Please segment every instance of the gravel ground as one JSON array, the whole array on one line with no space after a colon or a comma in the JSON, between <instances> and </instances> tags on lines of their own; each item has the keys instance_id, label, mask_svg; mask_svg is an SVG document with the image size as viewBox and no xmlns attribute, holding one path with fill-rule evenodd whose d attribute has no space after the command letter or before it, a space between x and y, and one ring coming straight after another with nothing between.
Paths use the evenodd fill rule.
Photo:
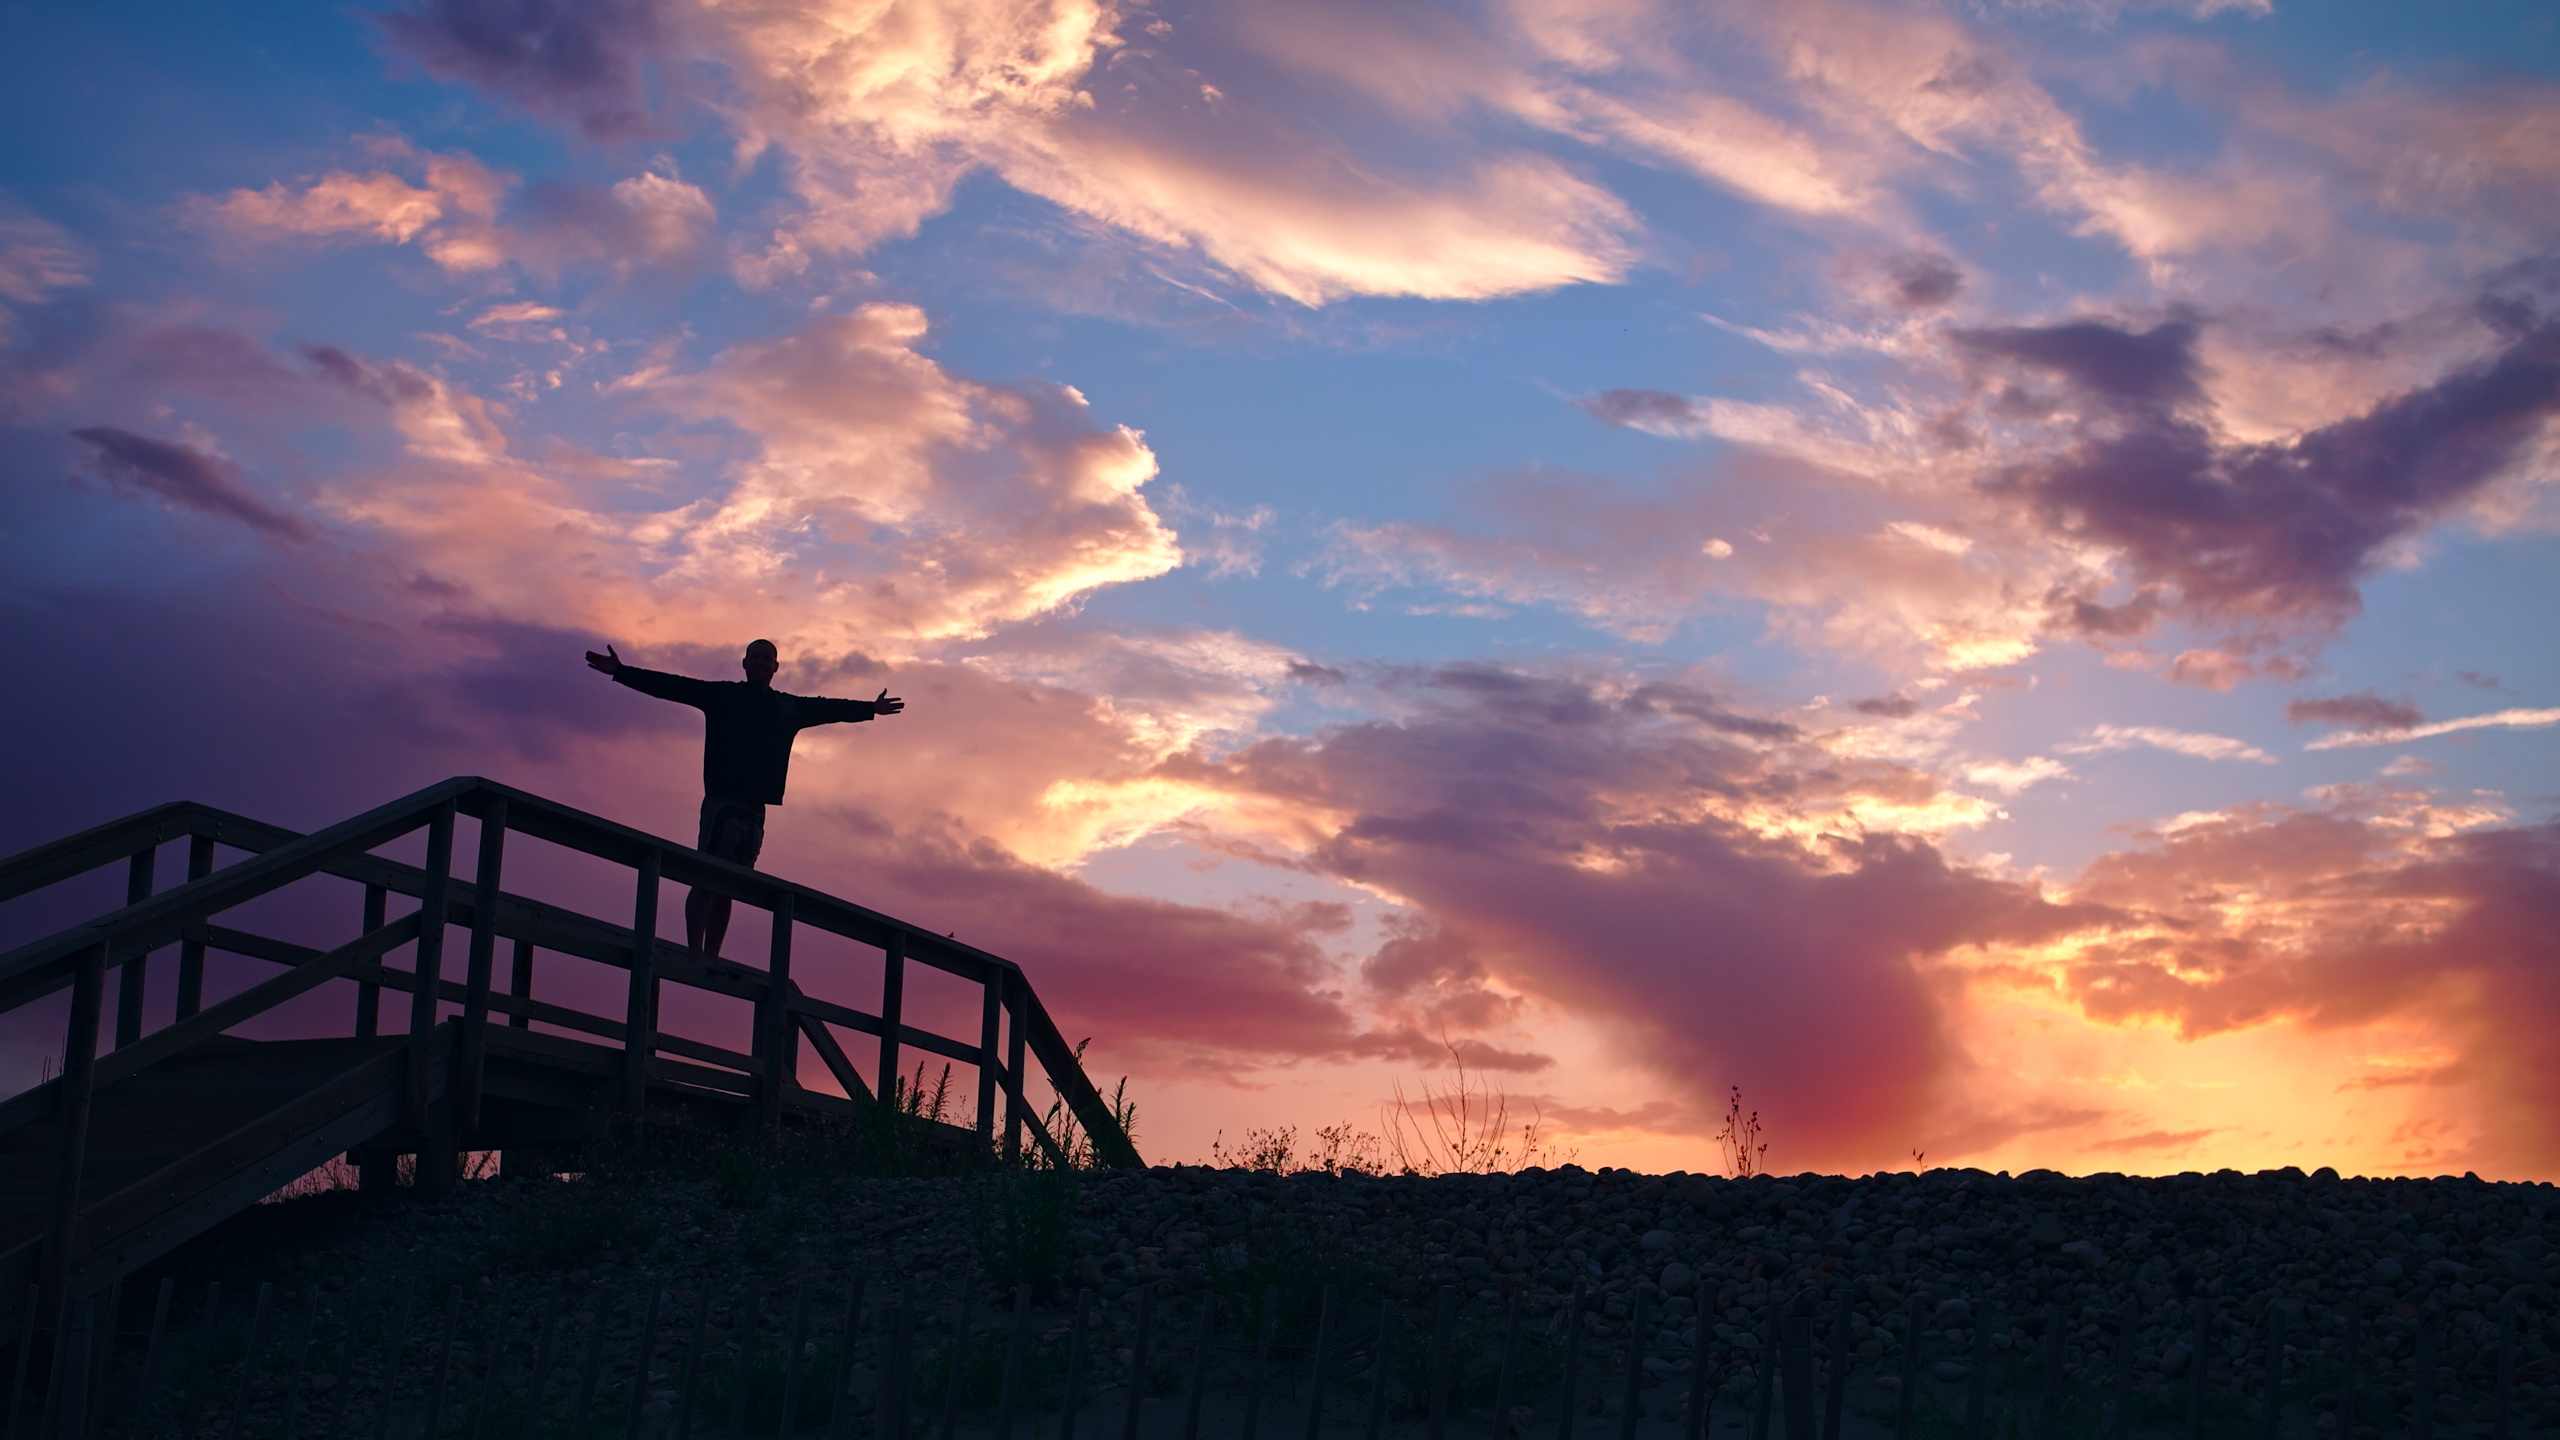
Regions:
<instances>
[{"instance_id":1,"label":"gravel ground","mask_svg":"<svg viewBox=\"0 0 2560 1440\"><path fill-rule=\"evenodd\" d=\"M2185 1437L2198 1301L2213 1317L2201 1360L2207 1435L2260 1438L2270 1307L2283 1325L2286 1436L2416 1440L2420 1328L2434 1329L2436 1437L2493 1433L2501 1345L2512 1357L2506 1414L2510 1434L2560 1428L2560 1314L2550 1286L2560 1238L2553 1188L2462 1179L2342 1180L2326 1170L2132 1179L1938 1170L1915 1176L1724 1178L1565 1169L1489 1177L1292 1176L1179 1167L1082 1176L1055 1286L1028 1311L1024 1408L1055 1434L1082 1290L1087 1434L1119 1431L1136 1347L1139 1291L1155 1293L1143 1434L1178 1436L1203 1312L1222 1314L1206 1359L1204 1435L1239 1436L1257 1402L1263 1434L1305 1433L1319 1296L1336 1291L1322 1433L1360 1434L1368 1417L1382 1309L1394 1319L1385 1412L1389 1432L1423 1433L1436 1293L1451 1287L1452 1435L1491 1435L1507 1315L1519 1304L1511 1419L1550 1434L1562 1392L1568 1295L1585 1288L1574 1408L1581 1417L1622 1415L1627 1359L1640 1346L1637 1433L1680 1434L1702 1305L1713 1431L1745 1440L1773 1311L1810 1314L1816 1355L1828 1359L1846 1300L1845 1434L1891 1435L1911 1315L1920 1316L1912 1430L1924 1440L1956 1440L1968 1393L1983 1392L1987 1437L2040 1435L2049 1324L2062 1321L2061 1440L2106 1436L2120 1316L2131 1311L2132 1430ZM373 1436L392 1373L391 1433L420 1435L448 1315L458 1313L439 1434L566 1436L595 1338L597 1436L625 1433L631 1363L654 1289L661 1317L641 1409L644 1434L671 1437L689 1367L697 1372L696 1434L727 1435L737 1355L752 1343L769 1373L749 1384L750 1432L779 1433L783 1335L801 1324L802 1420L822 1427L852 1284L863 1286L844 1433L872 1438L882 1415L881 1362L903 1296L915 1365L914 1434L940 1419L954 1311L972 1308L960 1378L962 1431L989 1433L1012 1300L984 1274L980 1236L989 1182L955 1179L623 1186L518 1179L469 1182L442 1202L332 1194L258 1207L127 1284L114 1418L128 1433L183 1433L193 1391L208 1434L283 1435L294 1398L293 1435ZM242 1344L261 1284L273 1284L240 1428L231 1431ZM143 1374L149 1313L162 1275L177 1282L169 1339ZM2363 1328L2358 1410L2342 1417L2338 1396L2351 1310ZM548 1317L556 1356L534 1428L521 1398ZM1255 1402L1254 1301L1275 1289L1281 1305ZM382 1337L405 1284L414 1287L409 1344L390 1368ZM503 1369L488 1387L491 1327L504 1299ZM213 1331L203 1328L204 1288L224 1291ZM1620 1435L1619 1420L1582 1418L1579 1434ZM1770 1433L1789 1434L1782 1398Z\"/></svg>"}]
</instances>

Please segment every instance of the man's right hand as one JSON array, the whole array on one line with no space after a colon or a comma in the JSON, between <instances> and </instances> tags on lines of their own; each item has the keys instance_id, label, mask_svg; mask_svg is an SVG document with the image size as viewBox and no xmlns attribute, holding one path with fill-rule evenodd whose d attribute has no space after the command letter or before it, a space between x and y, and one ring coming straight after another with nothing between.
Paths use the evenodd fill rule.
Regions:
<instances>
[{"instance_id":1,"label":"man's right hand","mask_svg":"<svg viewBox=\"0 0 2560 1440\"><path fill-rule=\"evenodd\" d=\"M617 674L623 665L612 645L608 644L606 650L601 653L592 651L586 652L586 661L592 669L610 676Z\"/></svg>"}]
</instances>

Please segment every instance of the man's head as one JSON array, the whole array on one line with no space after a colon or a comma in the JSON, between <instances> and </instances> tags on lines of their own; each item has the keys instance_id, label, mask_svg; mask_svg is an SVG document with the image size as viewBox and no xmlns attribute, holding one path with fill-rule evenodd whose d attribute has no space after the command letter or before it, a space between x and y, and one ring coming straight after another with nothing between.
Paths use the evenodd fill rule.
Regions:
<instances>
[{"instance_id":1,"label":"man's head","mask_svg":"<svg viewBox=\"0 0 2560 1440\"><path fill-rule=\"evenodd\" d=\"M769 686L778 670L778 649L770 640L758 639L749 643L742 657L741 666L749 682L761 686Z\"/></svg>"}]
</instances>

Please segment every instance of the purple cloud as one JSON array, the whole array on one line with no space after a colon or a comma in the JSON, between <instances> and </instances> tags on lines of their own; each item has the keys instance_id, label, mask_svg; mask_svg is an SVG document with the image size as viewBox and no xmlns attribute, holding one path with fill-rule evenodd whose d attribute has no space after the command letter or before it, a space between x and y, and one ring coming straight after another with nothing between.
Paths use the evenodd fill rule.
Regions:
<instances>
[{"instance_id":1,"label":"purple cloud","mask_svg":"<svg viewBox=\"0 0 2560 1440\"><path fill-rule=\"evenodd\" d=\"M119 488L134 488L186 509L239 522L263 534L296 542L308 542L315 534L301 519L269 506L244 485L233 468L184 445L156 440L113 426L99 426L74 430L71 436L91 446L101 474Z\"/></svg>"},{"instance_id":2,"label":"purple cloud","mask_svg":"<svg viewBox=\"0 0 2560 1440\"><path fill-rule=\"evenodd\" d=\"M1613 427L1660 428L1681 428L1696 420L1695 407L1684 397L1653 389L1613 389L1572 402L1579 408Z\"/></svg>"},{"instance_id":3,"label":"purple cloud","mask_svg":"<svg viewBox=\"0 0 2560 1440\"><path fill-rule=\"evenodd\" d=\"M2289 702L2285 711L2287 719L2296 725L2317 722L2370 730L2408 730L2425 723L2425 716L2411 698L2392 699L2369 691L2326 698L2307 697Z\"/></svg>"},{"instance_id":4,"label":"purple cloud","mask_svg":"<svg viewBox=\"0 0 2560 1440\"><path fill-rule=\"evenodd\" d=\"M2359 585L2383 550L2473 496L2510 469L2545 420L2560 412L2560 321L2509 327L2509 346L2497 357L2286 443L2227 444L2179 408L2201 396L2195 323L2179 320L2138 333L2088 320L2054 327L1958 332L1957 347L1977 360L2023 366L2056 378L2103 414L2082 420L2075 443L2054 460L2017 466L1984 483L1988 490L2023 495L2052 530L2073 540L2120 549L2143 580L2174 586L2181 610L2227 620L2327 628L2360 611ZM2140 616L2073 611L2076 627L2117 634Z\"/></svg>"},{"instance_id":5,"label":"purple cloud","mask_svg":"<svg viewBox=\"0 0 2560 1440\"><path fill-rule=\"evenodd\" d=\"M650 134L656 129L647 94L646 67L665 29L655 0L425 0L413 9L379 17L392 46L438 78L466 83L541 115L574 121L589 138L605 143Z\"/></svg>"},{"instance_id":6,"label":"purple cloud","mask_svg":"<svg viewBox=\"0 0 2560 1440\"><path fill-rule=\"evenodd\" d=\"M1891 257L1885 263L1886 272L1892 282L1894 296L1906 307L1912 309L1936 308L1952 301L1964 288L1964 275L1947 256L1931 252L1905 252Z\"/></svg>"}]
</instances>

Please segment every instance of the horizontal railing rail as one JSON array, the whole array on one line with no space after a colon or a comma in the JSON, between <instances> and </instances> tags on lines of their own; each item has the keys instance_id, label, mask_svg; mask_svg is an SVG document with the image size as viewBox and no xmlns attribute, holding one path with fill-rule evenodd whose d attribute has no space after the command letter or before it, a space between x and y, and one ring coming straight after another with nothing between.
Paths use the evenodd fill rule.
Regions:
<instances>
[{"instance_id":1,"label":"horizontal railing rail","mask_svg":"<svg viewBox=\"0 0 2560 1440\"><path fill-rule=\"evenodd\" d=\"M0 1102L0 1134L48 1120L62 1129L46 1267L58 1283L77 1212L88 1108L96 1089L140 1073L335 979L358 983L357 1036L376 1035L383 991L411 996L403 1145L418 1147L425 1177L479 1124L490 1017L517 1028L539 1023L620 1046L620 1109L637 1113L649 1085L673 1083L749 1099L770 1124L787 1100L825 1101L797 1081L797 1045L804 1039L854 1103L894 1100L901 1053L907 1048L978 1067L978 1138L989 1146L998 1093L1005 1108L1004 1158L1013 1161L1024 1129L1051 1164L1071 1159L1024 1093L1034 1060L1104 1165L1143 1163L1061 1033L1013 961L848 901L478 777L456 777L308 835L188 801L160 806L0 860L0 902L127 862L127 904L102 916L0 954L0 1012L21 1008L68 986L74 992L59 1075ZM508 835L532 837L636 872L633 924L620 925L507 890L501 881ZM326 952L217 923L218 916L320 874L363 885L366 917L357 938ZM772 948L765 967L699 956L654 934L658 889L669 880L772 912ZM789 973L794 931L802 925L880 949L884 962L881 1010L875 1014L808 995ZM753 1048L743 1052L664 1032L657 1022L660 986L669 982L738 999L754 1006ZM625 971L628 1003L621 1019L531 999L532 957L547 950ZM982 986L980 1036L955 1040L904 1020L904 967L910 959ZM202 1000L205 955L215 951L284 966L282 972L207 1007ZM177 1014L146 1034L141 1014L149 956L180 947ZM430 1104L431 1036L445 1002L462 1005L451 1097ZM830 1027L876 1038L882 1093L866 1086ZM156 893L152 884L158 846L188 839L187 879ZM458 875L452 835L457 815L480 821L478 865ZM98 1053L105 982L112 971L123 980L113 1049ZM429 859L422 867L372 852L424 829ZM445 932L467 936L463 980L445 978ZM498 941L513 944L514 978L502 992L495 977ZM393 894L418 901L415 913L387 919ZM401 946L415 946L408 970L383 963ZM216 869L217 846L249 855Z\"/></svg>"}]
</instances>

